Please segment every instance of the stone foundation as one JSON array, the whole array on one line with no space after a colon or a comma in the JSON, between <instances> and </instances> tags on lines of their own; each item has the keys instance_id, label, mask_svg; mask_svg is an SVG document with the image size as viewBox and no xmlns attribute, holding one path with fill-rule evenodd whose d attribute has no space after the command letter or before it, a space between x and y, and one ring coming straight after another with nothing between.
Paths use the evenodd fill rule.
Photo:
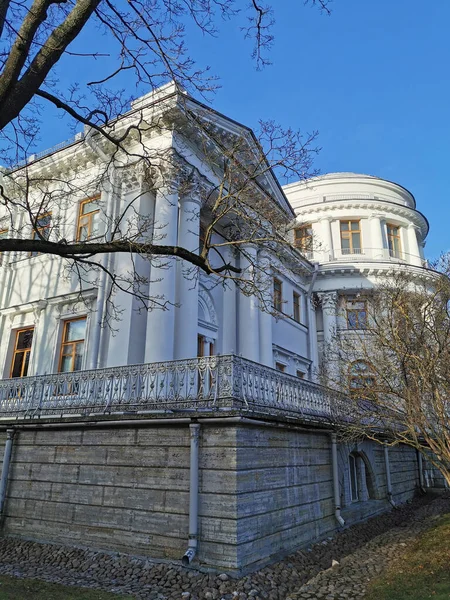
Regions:
<instances>
[{"instance_id":1,"label":"stone foundation","mask_svg":"<svg viewBox=\"0 0 450 600\"><path fill-rule=\"evenodd\" d=\"M189 499L189 425L145 425L138 422L132 425L19 430L15 435L3 525L3 535L36 540L138 554L159 559L180 559L187 547ZM248 572L319 538L330 535L338 529L334 514L330 435L321 431L307 431L275 424L226 423L202 422L200 446L199 549L197 559L199 566L237 573ZM391 507L386 500L386 476L382 448L366 441L359 450L371 474L371 500L349 503L350 524ZM412 497L418 485L418 470L415 452L405 448L390 449L391 470L394 498L399 504ZM348 498L348 476L345 458L352 448L340 446L340 474L343 499Z\"/></svg>"}]
</instances>

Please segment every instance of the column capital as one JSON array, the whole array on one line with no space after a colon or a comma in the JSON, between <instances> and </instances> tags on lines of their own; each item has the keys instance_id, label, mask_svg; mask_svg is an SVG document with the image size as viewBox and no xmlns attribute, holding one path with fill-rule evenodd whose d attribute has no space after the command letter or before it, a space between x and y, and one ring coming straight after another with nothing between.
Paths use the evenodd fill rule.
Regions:
<instances>
[{"instance_id":1,"label":"column capital","mask_svg":"<svg viewBox=\"0 0 450 600\"><path fill-rule=\"evenodd\" d=\"M330 291L328 292L318 292L317 295L321 302L323 308L328 310L335 309L337 304L338 299L338 295L337 291Z\"/></svg>"}]
</instances>

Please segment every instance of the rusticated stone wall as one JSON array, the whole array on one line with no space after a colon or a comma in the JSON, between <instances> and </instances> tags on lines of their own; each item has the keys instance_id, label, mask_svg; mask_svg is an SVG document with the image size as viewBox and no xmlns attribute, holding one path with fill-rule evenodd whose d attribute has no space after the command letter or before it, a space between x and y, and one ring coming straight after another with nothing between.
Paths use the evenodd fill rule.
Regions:
<instances>
[{"instance_id":1,"label":"rusticated stone wall","mask_svg":"<svg viewBox=\"0 0 450 600\"><path fill-rule=\"evenodd\" d=\"M131 553L166 559L180 559L187 547L189 499L189 429L187 425L136 425L79 428L67 429L25 429L17 432L14 442L3 525L4 535ZM233 572L250 571L315 539L332 534L338 528L334 516L330 437L327 433L272 426L224 423L202 423L200 440L199 561L202 566ZM392 479L395 501L404 501L413 495L417 485L417 465L414 452L400 448L390 451ZM365 451L374 473L377 490L375 504L355 503L350 518L352 522L390 507L386 501L385 472L381 449L365 442ZM0 433L2 452L6 435Z\"/></svg>"}]
</instances>

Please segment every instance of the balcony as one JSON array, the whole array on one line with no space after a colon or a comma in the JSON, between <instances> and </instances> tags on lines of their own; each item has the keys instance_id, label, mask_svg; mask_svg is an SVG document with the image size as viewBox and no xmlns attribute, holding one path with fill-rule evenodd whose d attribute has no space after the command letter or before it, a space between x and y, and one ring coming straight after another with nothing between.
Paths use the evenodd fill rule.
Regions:
<instances>
[{"instance_id":1,"label":"balcony","mask_svg":"<svg viewBox=\"0 0 450 600\"><path fill-rule=\"evenodd\" d=\"M428 268L428 261L416 255L412 255L401 251L390 250L389 248L355 248L351 249L335 249L328 254L325 261L322 254L316 253L319 262L336 261L348 262L378 261L410 264L423 267Z\"/></svg>"},{"instance_id":2,"label":"balcony","mask_svg":"<svg viewBox=\"0 0 450 600\"><path fill-rule=\"evenodd\" d=\"M7 421L46 418L59 419L66 418L89 418L100 415L137 415L157 416L161 414L198 413L217 411L235 411L288 416L305 420L330 420L334 399L338 400L338 394L332 390L233 355L227 355L129 366L0 380L0 420Z\"/></svg>"}]
</instances>

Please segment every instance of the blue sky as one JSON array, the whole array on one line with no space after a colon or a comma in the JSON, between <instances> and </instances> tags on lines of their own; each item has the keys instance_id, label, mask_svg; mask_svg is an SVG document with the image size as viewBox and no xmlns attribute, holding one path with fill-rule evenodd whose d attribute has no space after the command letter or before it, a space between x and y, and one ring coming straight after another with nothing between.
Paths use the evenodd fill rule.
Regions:
<instances>
[{"instance_id":1,"label":"blue sky","mask_svg":"<svg viewBox=\"0 0 450 600\"><path fill-rule=\"evenodd\" d=\"M249 126L256 126L258 119L273 119L284 125L306 131L319 130L319 144L322 148L315 165L323 172L352 171L376 175L402 184L415 195L419 209L428 217L431 227L426 249L427 256L433 257L450 248L449 237L450 217L448 188L450 123L449 115L450 97L450 0L334 0L331 17L321 14L317 9L303 6L303 0L274 0L276 25L274 29L275 43L271 53L272 66L258 73L250 57L251 44L243 39L239 20L220 23L220 36L212 40L189 28L187 39L191 54L200 65L210 65L212 72L220 77L222 86L211 103L216 109ZM42 149L67 137L64 127L48 121L42 132ZM86 62L73 62L69 73L61 69L61 79L86 76Z\"/></svg>"},{"instance_id":2,"label":"blue sky","mask_svg":"<svg viewBox=\"0 0 450 600\"><path fill-rule=\"evenodd\" d=\"M429 218L431 228L426 247L427 256L433 257L450 248L448 231L450 226L449 192L450 96L450 1L441 0L334 0L329 18L313 8L305 8L302 1L285 1L275 2L275 42L271 55L273 65L258 73L249 58L250 45L243 40L236 23L226 24L219 39L192 38L191 48L196 56L206 55L213 71L220 75L222 85L213 102L215 108L248 125L255 125L259 118L272 118L284 124L307 131L319 129L321 151L315 164L323 172L352 171L376 175L401 183L415 195L419 209Z\"/></svg>"}]
</instances>

